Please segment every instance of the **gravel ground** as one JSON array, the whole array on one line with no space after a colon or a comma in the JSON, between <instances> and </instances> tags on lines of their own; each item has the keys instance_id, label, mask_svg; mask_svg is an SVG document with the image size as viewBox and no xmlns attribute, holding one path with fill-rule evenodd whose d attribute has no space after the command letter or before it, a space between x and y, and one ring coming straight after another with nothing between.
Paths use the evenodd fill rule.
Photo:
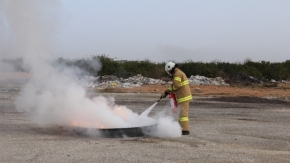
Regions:
<instances>
[{"instance_id":1,"label":"gravel ground","mask_svg":"<svg viewBox=\"0 0 290 163\"><path fill-rule=\"evenodd\" d=\"M30 121L24 113L20 113L16 111L13 102L17 92L0 92L0 162L101 162L172 162L189 162L202 163L209 162L220 163L239 163L243 162L247 163L251 162L258 163L290 163L290 103L281 101L256 98L242 97L213 98L197 97L192 101L189 113L190 115L191 135L177 138L156 138L147 136L131 138L111 138L87 137L76 134L59 126L54 126L42 128ZM132 93L108 93L103 96L115 96L117 104L124 105L136 112L141 113L158 100L160 94ZM157 112L169 106L169 100L162 99L149 115L153 115Z\"/></svg>"}]
</instances>

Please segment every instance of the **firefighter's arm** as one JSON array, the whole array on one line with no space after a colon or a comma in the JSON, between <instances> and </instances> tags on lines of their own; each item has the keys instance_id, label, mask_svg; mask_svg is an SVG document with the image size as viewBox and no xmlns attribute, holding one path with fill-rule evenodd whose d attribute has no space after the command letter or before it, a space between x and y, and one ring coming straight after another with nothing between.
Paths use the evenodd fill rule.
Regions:
<instances>
[{"instance_id":1,"label":"firefighter's arm","mask_svg":"<svg viewBox=\"0 0 290 163\"><path fill-rule=\"evenodd\" d=\"M168 90L164 90L166 91L160 95L162 96L159 98L165 98L170 92L171 91L167 89Z\"/></svg>"},{"instance_id":2,"label":"firefighter's arm","mask_svg":"<svg viewBox=\"0 0 290 163\"><path fill-rule=\"evenodd\" d=\"M163 98L167 96L171 91L176 91L181 85L181 77L177 76L174 76L173 79L173 84L160 96Z\"/></svg>"},{"instance_id":3,"label":"firefighter's arm","mask_svg":"<svg viewBox=\"0 0 290 163\"><path fill-rule=\"evenodd\" d=\"M167 89L171 91L176 91L181 85L181 77L178 76L174 76L173 81L173 82L172 86Z\"/></svg>"}]
</instances>

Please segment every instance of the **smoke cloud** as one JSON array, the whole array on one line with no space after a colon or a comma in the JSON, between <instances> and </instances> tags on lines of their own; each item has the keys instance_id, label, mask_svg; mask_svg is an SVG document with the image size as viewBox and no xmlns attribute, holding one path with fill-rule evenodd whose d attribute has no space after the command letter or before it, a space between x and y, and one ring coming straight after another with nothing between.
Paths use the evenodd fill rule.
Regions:
<instances>
[{"instance_id":1,"label":"smoke cloud","mask_svg":"<svg viewBox=\"0 0 290 163\"><path fill-rule=\"evenodd\" d=\"M146 131L146 134L151 136L164 138L167 137L177 137L181 136L181 131L182 129L178 122L174 119L178 119L178 114L180 113L173 113L172 114L171 109L164 108L163 110L159 112L155 115L155 119L157 119L157 125L153 127Z\"/></svg>"},{"instance_id":2,"label":"smoke cloud","mask_svg":"<svg viewBox=\"0 0 290 163\"><path fill-rule=\"evenodd\" d=\"M174 137L181 136L181 128L171 117L153 118L146 116L141 116L124 106L115 105L114 98L106 98L102 96L98 96L93 98L87 98L85 89L80 83L78 76L81 70L69 68L62 65L56 65L53 63L52 46L56 39L54 36L59 24L59 20L55 17L55 13L60 13L61 6L59 2L54 0L46 1L24 0L15 0L11 1L7 0L0 0L1 25L1 41L1 49L0 53L2 58L13 57L22 58L24 66L31 75L29 82L23 87L15 104L17 110L28 114L30 118L40 126L44 126L54 124L64 126L75 126L93 128L119 128L134 127L152 125L158 123L156 128L149 132L150 135L160 137ZM100 63L93 63L96 68L100 68Z\"/></svg>"},{"instance_id":3,"label":"smoke cloud","mask_svg":"<svg viewBox=\"0 0 290 163\"><path fill-rule=\"evenodd\" d=\"M0 72L11 72L15 70L13 65L0 61Z\"/></svg>"}]
</instances>

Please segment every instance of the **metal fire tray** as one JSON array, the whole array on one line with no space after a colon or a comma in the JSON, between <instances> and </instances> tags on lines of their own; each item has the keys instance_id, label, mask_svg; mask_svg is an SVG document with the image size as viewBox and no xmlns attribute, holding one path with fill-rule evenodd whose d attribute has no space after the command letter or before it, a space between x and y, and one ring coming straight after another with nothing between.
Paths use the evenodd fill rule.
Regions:
<instances>
[{"instance_id":1,"label":"metal fire tray","mask_svg":"<svg viewBox=\"0 0 290 163\"><path fill-rule=\"evenodd\" d=\"M137 127L121 128L94 128L76 127L76 125L73 129L74 132L79 135L94 136L111 138L115 138L132 137L140 137L145 135L146 131L147 131L151 130L149 129L156 126L156 124L153 125Z\"/></svg>"}]
</instances>

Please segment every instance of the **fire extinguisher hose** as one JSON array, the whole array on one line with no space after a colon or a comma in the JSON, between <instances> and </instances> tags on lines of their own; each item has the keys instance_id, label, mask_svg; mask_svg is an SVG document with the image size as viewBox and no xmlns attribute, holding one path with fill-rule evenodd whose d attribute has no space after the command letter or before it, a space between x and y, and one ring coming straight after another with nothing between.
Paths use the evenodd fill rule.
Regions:
<instances>
[{"instance_id":1,"label":"fire extinguisher hose","mask_svg":"<svg viewBox=\"0 0 290 163\"><path fill-rule=\"evenodd\" d=\"M162 98L162 94L160 98L157 102L158 103Z\"/></svg>"}]
</instances>

